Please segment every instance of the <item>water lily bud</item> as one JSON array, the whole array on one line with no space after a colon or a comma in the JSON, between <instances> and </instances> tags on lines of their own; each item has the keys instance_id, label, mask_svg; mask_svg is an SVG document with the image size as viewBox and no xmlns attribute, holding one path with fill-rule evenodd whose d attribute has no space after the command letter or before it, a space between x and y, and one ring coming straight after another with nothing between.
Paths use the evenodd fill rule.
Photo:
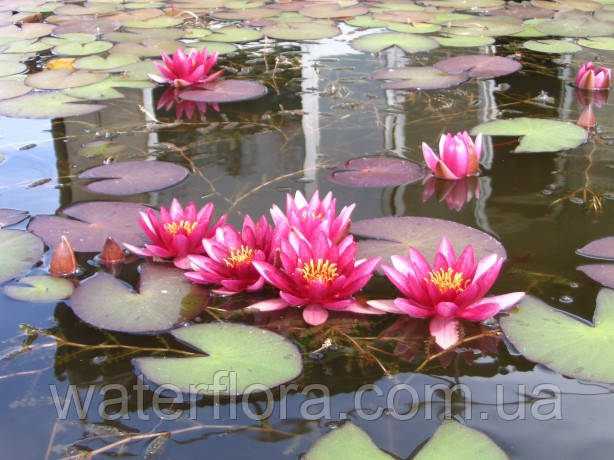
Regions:
<instances>
[{"instance_id":1,"label":"water lily bud","mask_svg":"<svg viewBox=\"0 0 614 460\"><path fill-rule=\"evenodd\" d=\"M50 273L52 276L63 277L68 277L74 275L77 270L77 263L73 249L69 241L66 236L62 236L61 240L54 248L51 256L50 269Z\"/></svg>"},{"instance_id":2,"label":"water lily bud","mask_svg":"<svg viewBox=\"0 0 614 460\"><path fill-rule=\"evenodd\" d=\"M125 259L125 255L120 245L112 238L108 237L106 240L101 253L100 258L105 265L112 265L122 263Z\"/></svg>"}]
</instances>

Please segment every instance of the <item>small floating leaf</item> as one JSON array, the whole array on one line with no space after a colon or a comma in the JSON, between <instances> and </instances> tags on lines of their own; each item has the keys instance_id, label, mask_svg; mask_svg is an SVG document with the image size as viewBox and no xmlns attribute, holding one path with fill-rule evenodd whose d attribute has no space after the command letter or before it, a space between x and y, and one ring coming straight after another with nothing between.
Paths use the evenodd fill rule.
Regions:
<instances>
[{"instance_id":1,"label":"small floating leaf","mask_svg":"<svg viewBox=\"0 0 614 460\"><path fill-rule=\"evenodd\" d=\"M41 276L28 276L18 280L19 284L15 284L4 286L4 292L7 296L17 300L35 302L50 302L68 298L72 293L75 288L71 280L43 275Z\"/></svg>"},{"instance_id":2,"label":"small floating leaf","mask_svg":"<svg viewBox=\"0 0 614 460\"><path fill-rule=\"evenodd\" d=\"M499 56L475 55L466 55L449 58L438 62L433 66L442 71L453 74L467 72L471 77L478 78L491 78L506 75L518 71L522 66L520 63L512 59Z\"/></svg>"},{"instance_id":3,"label":"small floating leaf","mask_svg":"<svg viewBox=\"0 0 614 460\"><path fill-rule=\"evenodd\" d=\"M47 246L54 247L64 234L69 240L76 252L100 252L108 236L121 243L127 243L140 246L147 241L138 223L140 212L146 212L149 208L135 203L95 201L76 204L62 210L61 214L68 217L40 215L33 218L28 225L28 230L42 238Z\"/></svg>"},{"instance_id":4,"label":"small floating leaf","mask_svg":"<svg viewBox=\"0 0 614 460\"><path fill-rule=\"evenodd\" d=\"M593 324L588 324L584 321L576 319L567 313L551 307L535 297L526 296L511 313L500 320L501 326L510 341L527 359L544 365L562 374L579 379L608 383L614 383L614 359L612 341L614 334L614 291L605 288L600 290L597 296Z\"/></svg>"},{"instance_id":5,"label":"small floating leaf","mask_svg":"<svg viewBox=\"0 0 614 460\"><path fill-rule=\"evenodd\" d=\"M218 390L218 394L240 395L249 389L249 385L258 384L258 389L262 392L262 387L273 388L298 376L302 370L302 359L299 351L294 344L283 337L272 332L247 325L227 323L213 323L196 325L175 330L170 333L177 339L203 352L208 353L208 357L163 358L149 357L136 359L135 362L140 371L149 379L158 384L175 384L184 392L200 392L200 394L214 394L213 384L223 375L228 375L229 388ZM236 387L230 387L232 380L236 375Z\"/></svg>"},{"instance_id":6,"label":"small floating leaf","mask_svg":"<svg viewBox=\"0 0 614 460\"><path fill-rule=\"evenodd\" d=\"M544 53L561 54L575 53L581 50L581 47L574 43L562 40L528 40L523 45L523 47L530 50Z\"/></svg>"},{"instance_id":7,"label":"small floating leaf","mask_svg":"<svg viewBox=\"0 0 614 460\"><path fill-rule=\"evenodd\" d=\"M89 169L77 176L81 179L102 179L91 183L86 187L90 192L111 195L129 195L164 189L181 182L190 172L184 167L174 163L159 161L127 161L125 162L113 163Z\"/></svg>"},{"instance_id":8,"label":"small floating leaf","mask_svg":"<svg viewBox=\"0 0 614 460\"><path fill-rule=\"evenodd\" d=\"M470 132L474 135L481 133L492 136L521 136L519 144L513 151L519 153L552 152L574 148L587 141L588 135L586 130L572 123L555 120L528 118L523 117L514 119L492 121L477 126Z\"/></svg>"},{"instance_id":9,"label":"small floating leaf","mask_svg":"<svg viewBox=\"0 0 614 460\"><path fill-rule=\"evenodd\" d=\"M423 175L423 169L417 164L407 160L400 158L381 156L364 156L366 157L355 158L347 161L340 166L337 171L333 172L330 177L331 181L339 184L358 187L383 187L400 185L420 179Z\"/></svg>"},{"instance_id":10,"label":"small floating leaf","mask_svg":"<svg viewBox=\"0 0 614 460\"><path fill-rule=\"evenodd\" d=\"M441 240L444 236L448 236L455 247L462 249L470 243L473 247L477 257L480 258L495 252L500 257L506 257L506 253L501 243L491 236L479 230L452 221L423 217L385 217L357 221L352 223L351 232L358 236L371 239L358 241L358 248L359 259L380 256L384 258L383 263L389 264L389 257L395 254L406 256L409 247L414 247L424 254L427 258L434 255Z\"/></svg>"},{"instance_id":11,"label":"small floating leaf","mask_svg":"<svg viewBox=\"0 0 614 460\"><path fill-rule=\"evenodd\" d=\"M73 310L82 320L99 328L124 332L147 332L165 330L195 317L206 307L209 297L206 289L187 280L180 269L164 264L144 263L141 268L138 292L134 292L130 286L105 272L100 272L81 282L71 297L71 303Z\"/></svg>"},{"instance_id":12,"label":"small floating leaf","mask_svg":"<svg viewBox=\"0 0 614 460\"><path fill-rule=\"evenodd\" d=\"M207 89L203 90L193 90L185 91L180 94L180 98L185 100L198 102L215 103L223 103L244 101L259 98L267 94L267 87L257 82L242 80L219 80L207 85Z\"/></svg>"},{"instance_id":13,"label":"small floating leaf","mask_svg":"<svg viewBox=\"0 0 614 460\"><path fill-rule=\"evenodd\" d=\"M0 114L8 117L23 118L47 118L66 117L83 115L95 112L101 110L107 106L94 104L80 104L81 100L66 95L61 93L50 93L37 92L2 101L0 101Z\"/></svg>"},{"instance_id":14,"label":"small floating leaf","mask_svg":"<svg viewBox=\"0 0 614 460\"><path fill-rule=\"evenodd\" d=\"M0 231L0 283L7 281L23 273L28 270L41 259L44 249L43 242L36 236L24 231L4 229Z\"/></svg>"},{"instance_id":15,"label":"small floating leaf","mask_svg":"<svg viewBox=\"0 0 614 460\"><path fill-rule=\"evenodd\" d=\"M359 428L350 423L345 423L340 427L325 435L314 444L304 456L304 460L328 460L332 459L339 460L393 460L393 457L378 448L367 434Z\"/></svg>"}]
</instances>

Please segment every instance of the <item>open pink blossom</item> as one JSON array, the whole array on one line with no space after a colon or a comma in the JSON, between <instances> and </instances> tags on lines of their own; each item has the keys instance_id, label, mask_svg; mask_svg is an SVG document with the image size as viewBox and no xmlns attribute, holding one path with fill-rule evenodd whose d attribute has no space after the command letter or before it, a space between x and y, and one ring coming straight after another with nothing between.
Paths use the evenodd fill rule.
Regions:
<instances>
[{"instance_id":1,"label":"open pink blossom","mask_svg":"<svg viewBox=\"0 0 614 460\"><path fill-rule=\"evenodd\" d=\"M214 81L223 73L223 69L211 74L210 73L218 58L218 52L214 52L208 57L208 49L204 48L203 50L199 51L192 49L186 55L182 49L178 49L173 53L172 58L162 51L161 56L164 63L154 63L162 75L148 74L151 79L159 83L170 84L179 88L208 83Z\"/></svg>"},{"instance_id":2,"label":"open pink blossom","mask_svg":"<svg viewBox=\"0 0 614 460\"><path fill-rule=\"evenodd\" d=\"M596 91L597 90L608 90L611 84L611 69L606 67L602 67L597 70L592 62L589 61L582 65L576 77L575 86L580 89Z\"/></svg>"},{"instance_id":3,"label":"open pink blossom","mask_svg":"<svg viewBox=\"0 0 614 460\"><path fill-rule=\"evenodd\" d=\"M432 172L435 177L454 180L463 178L470 175L476 175L479 171L479 164L481 156L482 142L482 134L478 134L474 142L466 131L453 136L449 133L441 136L439 143L439 156L437 156L429 146L424 142L422 144L423 156L428 167Z\"/></svg>"},{"instance_id":4,"label":"open pink blossom","mask_svg":"<svg viewBox=\"0 0 614 460\"><path fill-rule=\"evenodd\" d=\"M196 112L198 114L197 118L204 118L208 108L208 103L202 102L197 102L184 100L180 98L181 90L177 88L172 87L166 89L159 99L156 107L158 110L162 108L168 112L175 106L175 112L176 120L180 120L185 116L186 120L191 120ZM216 112L220 112L220 108L217 103L209 104Z\"/></svg>"},{"instance_id":5,"label":"open pink blossom","mask_svg":"<svg viewBox=\"0 0 614 460\"><path fill-rule=\"evenodd\" d=\"M196 205L192 201L183 209L178 200L174 198L168 210L162 206L158 217L154 211L150 209L145 213L141 213L139 223L143 230L150 239L152 244L145 244L143 249L126 243L123 245L132 252L144 256L171 259L178 268L186 269L190 268L189 255L195 255L204 253L202 242L203 238L208 238L214 235L217 228L225 223L226 215L222 216L218 221L212 224L212 217L215 206L210 202L197 212Z\"/></svg>"},{"instance_id":6,"label":"open pink blossom","mask_svg":"<svg viewBox=\"0 0 614 460\"><path fill-rule=\"evenodd\" d=\"M231 226L226 224L217 228L214 238L204 238L203 245L207 256L189 256L193 271L185 273L186 277L195 283L218 285L222 287L212 292L223 295L232 295L245 291L252 292L260 290L264 285L264 279L251 263L255 261L262 261L273 263L275 256L273 242L274 233L271 227L264 216L256 223L249 216L245 216L241 233Z\"/></svg>"},{"instance_id":7,"label":"open pink blossom","mask_svg":"<svg viewBox=\"0 0 614 460\"><path fill-rule=\"evenodd\" d=\"M389 312L409 315L418 318L430 318L429 329L437 344L445 350L459 341L459 319L474 321L483 321L516 304L526 293L517 292L491 297L484 297L497 278L504 260L493 254L485 257L475 264L473 247L468 245L457 259L450 239L444 237L441 241L432 268L419 251L413 248L409 249L409 259L396 255L391 257L393 266L381 266L388 279L406 296L390 300L373 300L368 302L370 306Z\"/></svg>"},{"instance_id":8,"label":"open pink blossom","mask_svg":"<svg viewBox=\"0 0 614 460\"><path fill-rule=\"evenodd\" d=\"M337 216L336 209L336 200L330 191L322 200L317 189L308 202L301 192L297 191L293 197L288 193L286 197L286 213L282 212L278 205L272 205L271 216L276 226L287 226L288 230L294 227L308 239L315 233L324 232L334 244L340 241L347 235L351 221L350 217L355 205L345 206Z\"/></svg>"},{"instance_id":9,"label":"open pink blossom","mask_svg":"<svg viewBox=\"0 0 614 460\"><path fill-rule=\"evenodd\" d=\"M251 263L265 280L280 290L279 297L254 304L248 308L263 311L279 310L289 306L302 307L303 318L309 325L320 325L326 321L330 310L361 313L382 314L383 312L360 305L352 296L368 282L380 258L356 260L356 245L351 235L344 238L337 244L331 242L326 232L318 231L308 239L295 228L281 242L280 260L281 266L277 267L268 262L256 261Z\"/></svg>"}]
</instances>

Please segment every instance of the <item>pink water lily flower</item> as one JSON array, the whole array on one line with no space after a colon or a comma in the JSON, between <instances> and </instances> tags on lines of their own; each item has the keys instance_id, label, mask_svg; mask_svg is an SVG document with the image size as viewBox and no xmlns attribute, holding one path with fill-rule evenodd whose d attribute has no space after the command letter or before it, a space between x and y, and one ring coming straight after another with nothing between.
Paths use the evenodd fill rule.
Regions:
<instances>
[{"instance_id":1,"label":"pink water lily flower","mask_svg":"<svg viewBox=\"0 0 614 460\"><path fill-rule=\"evenodd\" d=\"M449 239L445 237L441 240L432 267L418 250L413 248L409 249L409 259L396 255L391 257L393 266L381 266L388 279L406 296L390 300L373 300L368 302L370 306L389 312L409 315L418 318L430 318L429 329L437 344L445 350L459 341L459 319L474 321L483 321L516 304L526 293L517 292L491 297L484 297L497 278L504 260L493 253L475 263L472 245L467 246L458 258Z\"/></svg>"},{"instance_id":2,"label":"pink water lily flower","mask_svg":"<svg viewBox=\"0 0 614 460\"><path fill-rule=\"evenodd\" d=\"M211 74L210 73L218 58L218 52L214 52L208 57L208 49L204 48L203 50L199 51L192 49L186 55L182 49L178 49L173 53L172 58L162 51L161 56L164 63L154 63L162 75L148 74L151 79L159 83L170 84L179 88L208 83L214 81L223 73L223 69Z\"/></svg>"},{"instance_id":3,"label":"pink water lily flower","mask_svg":"<svg viewBox=\"0 0 614 460\"><path fill-rule=\"evenodd\" d=\"M285 214L277 205L272 205L271 216L276 226L286 226L288 230L294 227L308 239L314 234L320 232L326 233L334 244L340 241L347 235L351 221L350 217L355 205L345 206L337 216L336 209L336 201L331 192L327 193L324 198L320 199L319 193L316 189L309 202L299 190L294 195L286 194L286 210Z\"/></svg>"},{"instance_id":4,"label":"pink water lily flower","mask_svg":"<svg viewBox=\"0 0 614 460\"><path fill-rule=\"evenodd\" d=\"M608 90L611 84L611 69L606 67L602 67L597 70L592 62L589 61L582 65L576 77L575 84L577 88L596 91L597 90Z\"/></svg>"},{"instance_id":5,"label":"pink water lily flower","mask_svg":"<svg viewBox=\"0 0 614 460\"><path fill-rule=\"evenodd\" d=\"M280 290L278 298L263 301L250 306L249 309L264 311L280 310L289 306L302 308L303 319L310 325L321 325L328 319L329 310L361 313L382 314L383 312L360 305L352 296L368 282L380 258L356 260L356 245L351 235L344 238L337 244L331 242L326 232L320 231L308 238L294 228L281 242L280 267L264 261L255 261L251 263L265 280Z\"/></svg>"},{"instance_id":6,"label":"pink water lily flower","mask_svg":"<svg viewBox=\"0 0 614 460\"><path fill-rule=\"evenodd\" d=\"M470 175L474 175L478 173L482 147L482 134L478 134L474 142L466 131L453 136L449 133L441 136L439 143L439 156L437 156L429 146L424 142L422 144L423 156L428 167L432 172L435 177L454 180L463 178Z\"/></svg>"},{"instance_id":7,"label":"pink water lily flower","mask_svg":"<svg viewBox=\"0 0 614 460\"><path fill-rule=\"evenodd\" d=\"M245 216L241 233L231 226L227 224L217 228L214 237L203 239L203 245L207 256L189 256L191 267L193 271L185 273L186 277L195 283L218 285L222 286L212 292L223 295L232 295L245 291L252 292L260 290L264 286L265 280L254 267L252 261L262 261L273 263L275 255L273 242L274 232L264 216L256 223L248 215Z\"/></svg>"},{"instance_id":8,"label":"pink water lily flower","mask_svg":"<svg viewBox=\"0 0 614 460\"><path fill-rule=\"evenodd\" d=\"M179 268L186 269L190 268L189 255L203 254L204 250L202 243L203 238L208 238L214 235L217 228L225 223L226 215L222 216L217 222L213 223L212 218L215 206L210 202L198 211L195 205L192 201L183 209L178 200L174 198L168 211L163 205L160 209L159 218L151 208L145 213L141 212L139 223L145 233L151 240L151 244L145 244L143 249L126 243L123 245L133 253L149 257L157 257L167 259L173 259L173 263Z\"/></svg>"}]
</instances>

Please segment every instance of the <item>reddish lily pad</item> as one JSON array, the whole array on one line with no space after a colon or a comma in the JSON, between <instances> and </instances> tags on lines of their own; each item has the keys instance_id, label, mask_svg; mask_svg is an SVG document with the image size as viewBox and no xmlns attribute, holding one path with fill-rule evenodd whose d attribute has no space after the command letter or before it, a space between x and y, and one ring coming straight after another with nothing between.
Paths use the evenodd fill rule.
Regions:
<instances>
[{"instance_id":1,"label":"reddish lily pad","mask_svg":"<svg viewBox=\"0 0 614 460\"><path fill-rule=\"evenodd\" d=\"M614 237L608 237L595 240L589 243L583 247L577 250L577 254L587 257L601 259L614 259Z\"/></svg>"},{"instance_id":2,"label":"reddish lily pad","mask_svg":"<svg viewBox=\"0 0 614 460\"><path fill-rule=\"evenodd\" d=\"M99 35L103 35L115 31L121 27L120 23L116 21L107 19L80 19L57 26L53 31L54 35L60 36L72 33L83 33Z\"/></svg>"},{"instance_id":3,"label":"reddish lily pad","mask_svg":"<svg viewBox=\"0 0 614 460\"><path fill-rule=\"evenodd\" d=\"M83 115L95 112L103 109L107 106L96 104L80 104L81 100L59 93L55 93L33 92L22 96L0 101L0 114L8 117L23 118L46 118L67 117Z\"/></svg>"},{"instance_id":4,"label":"reddish lily pad","mask_svg":"<svg viewBox=\"0 0 614 460\"><path fill-rule=\"evenodd\" d=\"M417 66L415 67L403 67L384 69L374 72L369 76L373 79L384 80L396 80L392 83L385 84L383 87L387 89L406 89L427 90L449 88L461 84L470 77L464 73L452 74L439 70L434 67L425 67Z\"/></svg>"},{"instance_id":5,"label":"reddish lily pad","mask_svg":"<svg viewBox=\"0 0 614 460\"><path fill-rule=\"evenodd\" d=\"M207 89L185 91L180 94L180 98L185 100L198 102L213 103L224 103L244 101L259 98L265 95L268 90L265 86L257 82L242 80L220 80L207 85Z\"/></svg>"},{"instance_id":6,"label":"reddish lily pad","mask_svg":"<svg viewBox=\"0 0 614 460\"><path fill-rule=\"evenodd\" d=\"M0 229L5 227L14 225L24 220L29 216L28 212L19 210L11 209L0 209Z\"/></svg>"},{"instance_id":7,"label":"reddish lily pad","mask_svg":"<svg viewBox=\"0 0 614 460\"><path fill-rule=\"evenodd\" d=\"M138 292L134 292L130 286L107 273L100 272L80 283L70 299L74 313L84 321L99 328L125 332L149 332L169 329L175 325L190 320L196 316L206 307L209 297L206 289L187 280L182 271L171 266L162 264L146 263L141 266L139 286Z\"/></svg>"},{"instance_id":8,"label":"reddish lily pad","mask_svg":"<svg viewBox=\"0 0 614 460\"><path fill-rule=\"evenodd\" d=\"M36 23L25 23L20 26L12 25L8 25L0 27L0 37L5 38L14 38L20 40L34 39L45 36L53 32L55 33L56 26L50 24Z\"/></svg>"},{"instance_id":9,"label":"reddish lily pad","mask_svg":"<svg viewBox=\"0 0 614 460\"><path fill-rule=\"evenodd\" d=\"M25 272L41 259L44 249L43 242L36 236L24 231L4 229L0 231L0 283L7 281Z\"/></svg>"},{"instance_id":10,"label":"reddish lily pad","mask_svg":"<svg viewBox=\"0 0 614 460\"><path fill-rule=\"evenodd\" d=\"M118 163L113 163L89 169L77 176L81 179L102 179L91 183L86 187L90 192L112 195L130 195L164 189L181 182L190 172L182 166L173 163L160 161L127 161Z\"/></svg>"},{"instance_id":11,"label":"reddish lily pad","mask_svg":"<svg viewBox=\"0 0 614 460\"><path fill-rule=\"evenodd\" d=\"M423 217L383 217L352 222L351 232L358 236L371 239L358 241L358 258L366 258L379 256L383 257L383 263L390 263L389 257L395 254L406 255L410 246L414 247L423 253L427 259L431 259L435 253L440 242L444 236L449 237L455 247L459 251L470 243L473 247L478 258L495 252L500 257L506 257L506 252L501 243L491 236L479 230L452 221Z\"/></svg>"},{"instance_id":12,"label":"reddish lily pad","mask_svg":"<svg viewBox=\"0 0 614 460\"><path fill-rule=\"evenodd\" d=\"M66 236L70 242L74 250L78 252L100 252L107 238L110 237L120 243L128 243L141 247L147 240L138 223L140 212L146 212L149 208L135 203L125 202L113 202L97 201L80 203L63 209L60 216L38 215L31 220L28 226L28 230L41 238L47 246L52 247L58 243L62 236Z\"/></svg>"},{"instance_id":13,"label":"reddish lily pad","mask_svg":"<svg viewBox=\"0 0 614 460\"><path fill-rule=\"evenodd\" d=\"M330 176L331 181L343 185L359 187L383 187L400 185L420 179L423 175L423 171L421 167L415 163L401 158L388 157L384 156L367 156L349 160L344 163L335 171Z\"/></svg>"},{"instance_id":14,"label":"reddish lily pad","mask_svg":"<svg viewBox=\"0 0 614 460\"><path fill-rule=\"evenodd\" d=\"M607 287L614 288L614 264L611 263L607 264L591 264L578 266L577 269L582 272L590 278L595 281Z\"/></svg>"},{"instance_id":15,"label":"reddish lily pad","mask_svg":"<svg viewBox=\"0 0 614 460\"><path fill-rule=\"evenodd\" d=\"M32 89L31 87L27 86L22 82L17 80L0 80L0 100L8 99L17 97L22 96L30 92Z\"/></svg>"},{"instance_id":16,"label":"reddish lily pad","mask_svg":"<svg viewBox=\"0 0 614 460\"><path fill-rule=\"evenodd\" d=\"M469 76L476 78L491 78L506 75L518 71L523 65L512 59L498 56L476 55L466 55L449 58L438 62L434 67L444 72L455 74L467 72Z\"/></svg>"},{"instance_id":17,"label":"reddish lily pad","mask_svg":"<svg viewBox=\"0 0 614 460\"><path fill-rule=\"evenodd\" d=\"M85 86L100 82L106 78L108 74L102 73L97 73L85 71L78 71L72 72L63 68L52 70L48 70L29 75L25 80L25 85L39 89L62 89Z\"/></svg>"}]
</instances>

